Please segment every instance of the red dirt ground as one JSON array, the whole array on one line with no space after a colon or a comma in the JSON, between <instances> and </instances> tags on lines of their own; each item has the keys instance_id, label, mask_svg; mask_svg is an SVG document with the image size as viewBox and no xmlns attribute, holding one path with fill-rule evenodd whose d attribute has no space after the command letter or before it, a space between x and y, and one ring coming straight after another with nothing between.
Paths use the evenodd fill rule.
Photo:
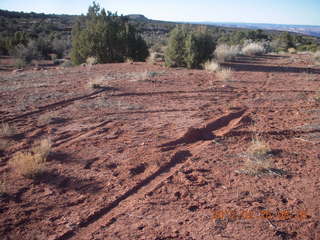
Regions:
<instances>
[{"instance_id":1,"label":"red dirt ground","mask_svg":"<svg viewBox=\"0 0 320 240\"><path fill-rule=\"evenodd\" d=\"M319 179L320 161L320 105L315 99L320 89L320 67L310 66L310 57L306 55L268 55L260 57L239 58L237 62L223 64L235 70L231 81L219 81L214 74L201 70L172 69L145 63L96 65L91 68L81 67L29 71L14 73L0 72L0 121L8 123L16 129L17 134L10 138L10 147L3 152L0 164L0 173L7 190L0 196L0 239L46 239L50 240L83 239L145 239L152 240L177 239L181 240L216 239L275 239L320 239L320 183ZM45 174L34 180L19 176L9 163L14 152L29 150L33 143L44 137L51 137L53 147L48 160ZM245 174L241 171L246 159L245 153L255 136L259 136L271 146L274 169L267 174L254 176ZM97 78L102 82L102 88L94 89L87 86L89 81ZM144 77L146 71L150 72L148 78Z\"/></svg>"}]
</instances>

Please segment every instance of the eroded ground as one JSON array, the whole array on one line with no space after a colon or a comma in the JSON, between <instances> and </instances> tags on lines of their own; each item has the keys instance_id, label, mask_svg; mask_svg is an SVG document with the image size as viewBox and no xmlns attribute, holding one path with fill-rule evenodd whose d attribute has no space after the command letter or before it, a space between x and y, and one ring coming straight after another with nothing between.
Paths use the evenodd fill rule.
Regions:
<instances>
[{"instance_id":1,"label":"eroded ground","mask_svg":"<svg viewBox=\"0 0 320 240\"><path fill-rule=\"evenodd\" d=\"M320 149L320 105L315 99L320 89L320 68L310 65L310 57L303 55L292 55L282 56L268 55L261 57L240 59L236 62L223 64L235 71L231 81L219 81L214 75L203 70L170 69L145 63L96 65L91 68L82 67L54 69L13 73L0 73L0 121L15 127L17 134L10 138L10 146L2 154L0 172L6 186L6 192L0 197L0 239L151 239L155 240L166 239L320 239L320 183L319 179ZM8 163L15 152L28 150L34 142L48 136L53 144L44 175L34 180L20 177ZM274 165L273 170L262 175L253 176L242 173L248 147L257 136L267 142L273 150L270 157ZM90 88L87 83L98 78L102 86L96 89Z\"/></svg>"}]
</instances>

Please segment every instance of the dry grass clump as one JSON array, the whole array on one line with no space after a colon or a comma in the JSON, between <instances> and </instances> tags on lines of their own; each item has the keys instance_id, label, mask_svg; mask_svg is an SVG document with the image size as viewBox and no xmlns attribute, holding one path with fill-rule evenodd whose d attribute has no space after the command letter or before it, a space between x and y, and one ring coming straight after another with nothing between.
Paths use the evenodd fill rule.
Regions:
<instances>
[{"instance_id":1,"label":"dry grass clump","mask_svg":"<svg viewBox=\"0 0 320 240\"><path fill-rule=\"evenodd\" d=\"M203 67L206 71L211 72L218 72L221 68L219 63L213 60L210 60L206 62L203 65Z\"/></svg>"},{"instance_id":2,"label":"dry grass clump","mask_svg":"<svg viewBox=\"0 0 320 240\"><path fill-rule=\"evenodd\" d=\"M105 79L105 77L103 76L97 76L97 77L90 79L90 81L89 81L87 86L89 86L87 87L91 89L95 89L102 88L103 87L103 83Z\"/></svg>"},{"instance_id":3,"label":"dry grass clump","mask_svg":"<svg viewBox=\"0 0 320 240\"><path fill-rule=\"evenodd\" d=\"M230 68L220 68L216 73L217 78L221 81L228 81L232 80L233 72L234 71Z\"/></svg>"},{"instance_id":4,"label":"dry grass clump","mask_svg":"<svg viewBox=\"0 0 320 240\"><path fill-rule=\"evenodd\" d=\"M313 59L315 63L315 64L320 65L320 51L316 51L313 55Z\"/></svg>"},{"instance_id":5,"label":"dry grass clump","mask_svg":"<svg viewBox=\"0 0 320 240\"><path fill-rule=\"evenodd\" d=\"M41 157L46 159L48 156L51 150L52 144L51 140L49 138L45 138L35 143L32 148L32 152L35 154L40 154Z\"/></svg>"},{"instance_id":6,"label":"dry grass clump","mask_svg":"<svg viewBox=\"0 0 320 240\"><path fill-rule=\"evenodd\" d=\"M96 65L98 62L97 58L93 57L88 57L86 60L87 65L90 66Z\"/></svg>"},{"instance_id":7,"label":"dry grass clump","mask_svg":"<svg viewBox=\"0 0 320 240\"><path fill-rule=\"evenodd\" d=\"M216 57L216 58L219 62L223 62L225 61L232 60L237 56L240 54L240 48L238 45L232 46L230 46L226 44L220 44L222 45L218 45L214 53Z\"/></svg>"},{"instance_id":8,"label":"dry grass clump","mask_svg":"<svg viewBox=\"0 0 320 240\"><path fill-rule=\"evenodd\" d=\"M253 56L257 55L261 55L265 53L265 48L262 43L254 42L253 43L249 43L242 48L242 53L246 55Z\"/></svg>"},{"instance_id":9,"label":"dry grass clump","mask_svg":"<svg viewBox=\"0 0 320 240\"><path fill-rule=\"evenodd\" d=\"M265 142L261 140L256 138L252 142L245 154L246 158L245 165L244 169L242 169L242 172L250 175L257 175L265 173L269 171L273 168L272 163L270 159L270 154L271 150L268 144Z\"/></svg>"},{"instance_id":10,"label":"dry grass clump","mask_svg":"<svg viewBox=\"0 0 320 240\"><path fill-rule=\"evenodd\" d=\"M125 61L125 63L132 64L134 63L134 60L131 58L126 58Z\"/></svg>"},{"instance_id":11,"label":"dry grass clump","mask_svg":"<svg viewBox=\"0 0 320 240\"><path fill-rule=\"evenodd\" d=\"M0 132L0 136L3 137L8 137L13 136L16 132L16 130L11 126L7 123L2 123L1 125Z\"/></svg>"},{"instance_id":12,"label":"dry grass clump","mask_svg":"<svg viewBox=\"0 0 320 240\"><path fill-rule=\"evenodd\" d=\"M294 48L289 48L288 51L288 53L292 54L296 54L297 52L298 51Z\"/></svg>"},{"instance_id":13,"label":"dry grass clump","mask_svg":"<svg viewBox=\"0 0 320 240\"><path fill-rule=\"evenodd\" d=\"M46 161L51 149L51 143L50 139L43 139L35 144L32 149L31 151L23 152L19 152L15 154L11 160L11 164L14 169L21 175L28 178L34 178L38 176L44 171Z\"/></svg>"}]
</instances>

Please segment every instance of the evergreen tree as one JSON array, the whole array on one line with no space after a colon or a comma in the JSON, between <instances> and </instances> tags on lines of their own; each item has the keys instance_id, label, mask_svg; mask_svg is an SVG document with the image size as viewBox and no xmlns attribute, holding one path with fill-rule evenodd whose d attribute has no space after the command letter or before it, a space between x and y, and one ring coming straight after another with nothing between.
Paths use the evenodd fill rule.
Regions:
<instances>
[{"instance_id":1,"label":"evergreen tree","mask_svg":"<svg viewBox=\"0 0 320 240\"><path fill-rule=\"evenodd\" d=\"M104 9L100 10L100 6L94 2L89 8L87 15L83 24L79 20L74 26L72 32L72 48L71 55L72 61L76 64L83 63L89 57L96 57L99 63L120 62L124 61L126 58L130 58L136 61L143 61L148 57L149 53L147 46L145 42L134 27L128 23L128 19L122 16L119 16L110 12L106 12Z\"/></svg>"},{"instance_id":2,"label":"evergreen tree","mask_svg":"<svg viewBox=\"0 0 320 240\"><path fill-rule=\"evenodd\" d=\"M206 29L202 29L195 31L188 30L184 27L176 27L170 34L168 44L166 51L165 56L166 65L172 67L180 67L197 68L201 66L201 64L210 59L215 48L215 42L213 39L212 35L209 34Z\"/></svg>"}]
</instances>

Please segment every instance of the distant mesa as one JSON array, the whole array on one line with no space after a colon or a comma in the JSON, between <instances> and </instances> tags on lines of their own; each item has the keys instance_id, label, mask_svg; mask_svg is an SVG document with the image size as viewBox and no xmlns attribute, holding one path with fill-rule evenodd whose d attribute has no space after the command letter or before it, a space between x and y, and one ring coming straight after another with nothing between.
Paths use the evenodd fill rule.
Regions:
<instances>
[{"instance_id":1,"label":"distant mesa","mask_svg":"<svg viewBox=\"0 0 320 240\"><path fill-rule=\"evenodd\" d=\"M125 16L132 20L149 21L147 20L150 20L143 15L139 14L129 14L131 15L127 15Z\"/></svg>"}]
</instances>

